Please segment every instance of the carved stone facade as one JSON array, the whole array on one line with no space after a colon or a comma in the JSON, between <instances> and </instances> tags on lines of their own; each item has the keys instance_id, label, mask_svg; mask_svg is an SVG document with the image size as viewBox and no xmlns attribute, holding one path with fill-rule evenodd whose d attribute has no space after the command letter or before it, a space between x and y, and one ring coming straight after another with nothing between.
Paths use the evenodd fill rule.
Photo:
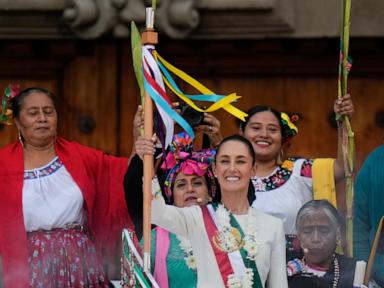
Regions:
<instances>
[{"instance_id":1,"label":"carved stone facade","mask_svg":"<svg viewBox=\"0 0 384 288\"><path fill-rule=\"evenodd\" d=\"M69 0L64 10L63 17L68 25L79 38L96 38L108 33L112 33L117 37L127 37L129 34L130 21L134 21L142 25L145 21L145 3L140 0ZM199 23L199 15L196 9L194 0L163 0L158 3L156 14L156 28L161 32L173 38L185 38Z\"/></svg>"},{"instance_id":2,"label":"carved stone facade","mask_svg":"<svg viewBox=\"0 0 384 288\"><path fill-rule=\"evenodd\" d=\"M336 37L339 32L339 1L329 0L218 0L158 0L155 25L157 30L171 38L218 39L249 39L269 37L300 38L315 37ZM145 19L145 6L150 4L151 0L0 0L0 38L71 38L94 39L106 35L120 38L129 37L130 22L135 21L139 26L144 24ZM354 1L352 8L352 36L384 36L384 19L376 12L384 10L384 0L365 0L363 1Z\"/></svg>"}]
</instances>

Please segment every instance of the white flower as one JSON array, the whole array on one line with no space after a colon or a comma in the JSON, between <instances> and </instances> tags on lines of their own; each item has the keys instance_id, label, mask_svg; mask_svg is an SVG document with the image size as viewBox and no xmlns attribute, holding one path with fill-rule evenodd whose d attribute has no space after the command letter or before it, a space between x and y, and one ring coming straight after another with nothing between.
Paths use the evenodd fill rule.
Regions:
<instances>
[{"instance_id":1,"label":"white flower","mask_svg":"<svg viewBox=\"0 0 384 288\"><path fill-rule=\"evenodd\" d=\"M254 274L252 269L251 268L247 268L246 271L246 273L243 278L243 288L252 288L253 284L253 278Z\"/></svg>"},{"instance_id":2,"label":"white flower","mask_svg":"<svg viewBox=\"0 0 384 288\"><path fill-rule=\"evenodd\" d=\"M195 256L193 255L189 255L189 256L185 258L186 263L189 268L193 270L196 270L197 269L196 260Z\"/></svg>"},{"instance_id":3,"label":"white flower","mask_svg":"<svg viewBox=\"0 0 384 288\"><path fill-rule=\"evenodd\" d=\"M230 218L229 211L224 207L225 206L221 204L219 205L218 206L216 212L218 223L220 223L222 227L230 227ZM220 226L219 228L221 228Z\"/></svg>"},{"instance_id":4,"label":"white flower","mask_svg":"<svg viewBox=\"0 0 384 288\"><path fill-rule=\"evenodd\" d=\"M227 285L230 288L252 288L253 284L253 278L254 274L252 269L250 268L246 268L245 273L244 275L236 275L232 274L228 276Z\"/></svg>"},{"instance_id":5,"label":"white flower","mask_svg":"<svg viewBox=\"0 0 384 288\"><path fill-rule=\"evenodd\" d=\"M242 288L242 284L240 279L238 279L240 278L232 274L228 276L227 285L230 288Z\"/></svg>"},{"instance_id":6,"label":"white flower","mask_svg":"<svg viewBox=\"0 0 384 288\"><path fill-rule=\"evenodd\" d=\"M180 241L179 246L184 253L186 257L184 257L186 264L190 269L195 270L197 269L196 261L191 244L188 239L187 239L183 237L177 236L177 239Z\"/></svg>"}]
</instances>

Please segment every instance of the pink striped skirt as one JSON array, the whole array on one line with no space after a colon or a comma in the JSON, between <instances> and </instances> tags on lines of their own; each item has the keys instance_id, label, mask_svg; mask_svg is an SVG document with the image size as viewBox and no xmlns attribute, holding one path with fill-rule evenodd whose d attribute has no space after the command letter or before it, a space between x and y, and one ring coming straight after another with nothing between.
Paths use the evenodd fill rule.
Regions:
<instances>
[{"instance_id":1,"label":"pink striped skirt","mask_svg":"<svg viewBox=\"0 0 384 288\"><path fill-rule=\"evenodd\" d=\"M30 287L37 288L67 288L71 287L75 288L108 288L108 283L104 271L102 263L102 258L90 236L81 229L55 229L50 231L37 231L28 233L29 247L30 281Z\"/></svg>"}]
</instances>

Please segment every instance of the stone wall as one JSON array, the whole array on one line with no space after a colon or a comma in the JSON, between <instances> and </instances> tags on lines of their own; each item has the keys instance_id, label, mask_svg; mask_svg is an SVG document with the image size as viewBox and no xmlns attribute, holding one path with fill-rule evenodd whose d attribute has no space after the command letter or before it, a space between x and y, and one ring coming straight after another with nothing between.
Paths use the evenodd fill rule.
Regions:
<instances>
[{"instance_id":1,"label":"stone wall","mask_svg":"<svg viewBox=\"0 0 384 288\"><path fill-rule=\"evenodd\" d=\"M156 27L159 32L173 38L214 39L250 39L270 37L277 38L308 38L337 37L339 33L339 10L340 2L335 0L192 0L159 0L156 15ZM144 22L145 0L0 0L0 38L4 39L15 38L31 39L52 38L73 38L94 39L106 35L121 38L128 37L130 21L134 20L141 26ZM354 0L352 4L352 22L351 35L358 37L379 37L384 36L384 19L380 12L384 10L384 0L370 0L358 1Z\"/></svg>"}]
</instances>

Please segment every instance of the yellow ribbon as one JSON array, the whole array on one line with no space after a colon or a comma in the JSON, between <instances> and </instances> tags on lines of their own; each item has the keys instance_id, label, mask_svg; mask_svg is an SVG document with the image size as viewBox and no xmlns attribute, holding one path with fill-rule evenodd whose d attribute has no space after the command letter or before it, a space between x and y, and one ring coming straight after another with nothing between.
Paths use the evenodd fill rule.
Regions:
<instances>
[{"instance_id":1,"label":"yellow ribbon","mask_svg":"<svg viewBox=\"0 0 384 288\"><path fill-rule=\"evenodd\" d=\"M296 133L297 134L298 132L298 130L297 126L293 123L288 115L289 114L287 114L283 112L281 112L281 118L287 122L287 126L288 125L290 129L294 130Z\"/></svg>"},{"instance_id":2,"label":"yellow ribbon","mask_svg":"<svg viewBox=\"0 0 384 288\"><path fill-rule=\"evenodd\" d=\"M190 106L194 109L200 112L212 112L222 108L231 114L243 121L245 121L245 117L249 115L244 112L230 104L240 98L242 98L235 93L232 93L226 96L225 97L209 106L207 109L203 109L197 106L192 100L175 90L174 88L164 76L164 81L169 89ZM168 62L163 58L154 50L154 57L159 60L168 70L190 85L203 94L207 95L216 94L212 91L196 80L184 72L174 66Z\"/></svg>"}]
</instances>

